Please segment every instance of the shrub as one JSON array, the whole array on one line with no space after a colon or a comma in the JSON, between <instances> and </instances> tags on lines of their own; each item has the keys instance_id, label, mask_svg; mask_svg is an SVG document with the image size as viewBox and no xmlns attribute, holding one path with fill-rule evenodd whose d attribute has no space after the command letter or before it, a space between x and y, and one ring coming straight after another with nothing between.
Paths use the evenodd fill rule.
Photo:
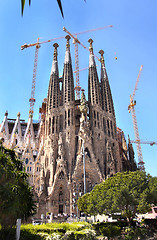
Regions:
<instances>
[{"instance_id":1,"label":"shrub","mask_svg":"<svg viewBox=\"0 0 157 240\"><path fill-rule=\"evenodd\" d=\"M85 230L77 231L67 231L63 238L65 240L95 240L96 232L93 230L87 229L83 229Z\"/></svg>"},{"instance_id":2,"label":"shrub","mask_svg":"<svg viewBox=\"0 0 157 240\"><path fill-rule=\"evenodd\" d=\"M140 227L136 228L129 227L125 229L125 238L123 239L128 240L134 239L135 240L139 238L137 237L142 237L146 236L147 230L148 229L142 228L138 228Z\"/></svg>"},{"instance_id":3,"label":"shrub","mask_svg":"<svg viewBox=\"0 0 157 240\"><path fill-rule=\"evenodd\" d=\"M111 237L120 235L121 231L121 227L116 225L115 223L109 223L101 222L103 223L99 223L93 224L93 226L97 233L97 235L101 235Z\"/></svg>"}]
</instances>

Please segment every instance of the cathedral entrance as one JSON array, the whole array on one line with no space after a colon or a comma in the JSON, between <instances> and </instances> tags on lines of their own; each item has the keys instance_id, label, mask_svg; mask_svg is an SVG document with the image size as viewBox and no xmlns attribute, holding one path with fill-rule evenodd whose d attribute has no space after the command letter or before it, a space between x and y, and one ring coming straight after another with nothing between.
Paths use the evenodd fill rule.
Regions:
<instances>
[{"instance_id":1,"label":"cathedral entrance","mask_svg":"<svg viewBox=\"0 0 157 240\"><path fill-rule=\"evenodd\" d=\"M63 205L59 205L59 213L62 214L63 214Z\"/></svg>"}]
</instances>

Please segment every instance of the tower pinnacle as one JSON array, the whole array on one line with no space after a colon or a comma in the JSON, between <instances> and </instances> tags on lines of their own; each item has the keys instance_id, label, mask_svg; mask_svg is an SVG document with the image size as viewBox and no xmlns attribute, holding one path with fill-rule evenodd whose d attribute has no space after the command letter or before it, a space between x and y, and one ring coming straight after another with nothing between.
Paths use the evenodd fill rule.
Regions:
<instances>
[{"instance_id":1,"label":"tower pinnacle","mask_svg":"<svg viewBox=\"0 0 157 240\"><path fill-rule=\"evenodd\" d=\"M92 46L93 40L91 38L87 41L90 43L89 50L92 55L93 53L93 44Z\"/></svg>"},{"instance_id":2,"label":"tower pinnacle","mask_svg":"<svg viewBox=\"0 0 157 240\"><path fill-rule=\"evenodd\" d=\"M70 48L70 45L69 40L72 38L68 35L65 37L67 40L66 48Z\"/></svg>"},{"instance_id":3,"label":"tower pinnacle","mask_svg":"<svg viewBox=\"0 0 157 240\"><path fill-rule=\"evenodd\" d=\"M101 50L98 52L101 54L101 58L100 59L101 63L104 63L104 55L103 57L104 52L105 51Z\"/></svg>"},{"instance_id":4,"label":"tower pinnacle","mask_svg":"<svg viewBox=\"0 0 157 240\"><path fill-rule=\"evenodd\" d=\"M58 57L57 48L60 46L56 43L53 44L54 50L54 60L57 61L57 55Z\"/></svg>"}]
</instances>

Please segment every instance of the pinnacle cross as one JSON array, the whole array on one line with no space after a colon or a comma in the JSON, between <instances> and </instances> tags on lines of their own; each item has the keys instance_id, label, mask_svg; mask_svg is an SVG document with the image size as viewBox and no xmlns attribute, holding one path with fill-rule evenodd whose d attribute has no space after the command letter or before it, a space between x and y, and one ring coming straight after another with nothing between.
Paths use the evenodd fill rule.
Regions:
<instances>
[{"instance_id":1,"label":"pinnacle cross","mask_svg":"<svg viewBox=\"0 0 157 240\"><path fill-rule=\"evenodd\" d=\"M105 51L101 50L98 52L101 54L101 58L100 59L101 63L104 63L104 55L103 57L104 52Z\"/></svg>"},{"instance_id":2,"label":"pinnacle cross","mask_svg":"<svg viewBox=\"0 0 157 240\"><path fill-rule=\"evenodd\" d=\"M70 48L69 40L72 38L68 35L65 37L67 40L66 48L68 48L66 49Z\"/></svg>"},{"instance_id":3,"label":"pinnacle cross","mask_svg":"<svg viewBox=\"0 0 157 240\"><path fill-rule=\"evenodd\" d=\"M93 53L93 45L92 47L93 40L91 38L87 41L90 43L89 50L92 55Z\"/></svg>"},{"instance_id":4,"label":"pinnacle cross","mask_svg":"<svg viewBox=\"0 0 157 240\"><path fill-rule=\"evenodd\" d=\"M57 48L60 46L56 43L53 44L54 50L54 60L57 60L57 54L58 56L57 49Z\"/></svg>"}]
</instances>

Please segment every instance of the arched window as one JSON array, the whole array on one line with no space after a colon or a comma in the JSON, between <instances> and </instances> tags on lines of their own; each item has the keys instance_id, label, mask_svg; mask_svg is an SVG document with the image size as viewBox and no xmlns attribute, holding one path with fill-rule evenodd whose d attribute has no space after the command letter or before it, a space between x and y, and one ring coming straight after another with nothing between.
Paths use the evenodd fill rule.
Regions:
<instances>
[{"instance_id":1,"label":"arched window","mask_svg":"<svg viewBox=\"0 0 157 240\"><path fill-rule=\"evenodd\" d=\"M26 158L25 163L28 164L28 160L29 162L28 158Z\"/></svg>"}]
</instances>

